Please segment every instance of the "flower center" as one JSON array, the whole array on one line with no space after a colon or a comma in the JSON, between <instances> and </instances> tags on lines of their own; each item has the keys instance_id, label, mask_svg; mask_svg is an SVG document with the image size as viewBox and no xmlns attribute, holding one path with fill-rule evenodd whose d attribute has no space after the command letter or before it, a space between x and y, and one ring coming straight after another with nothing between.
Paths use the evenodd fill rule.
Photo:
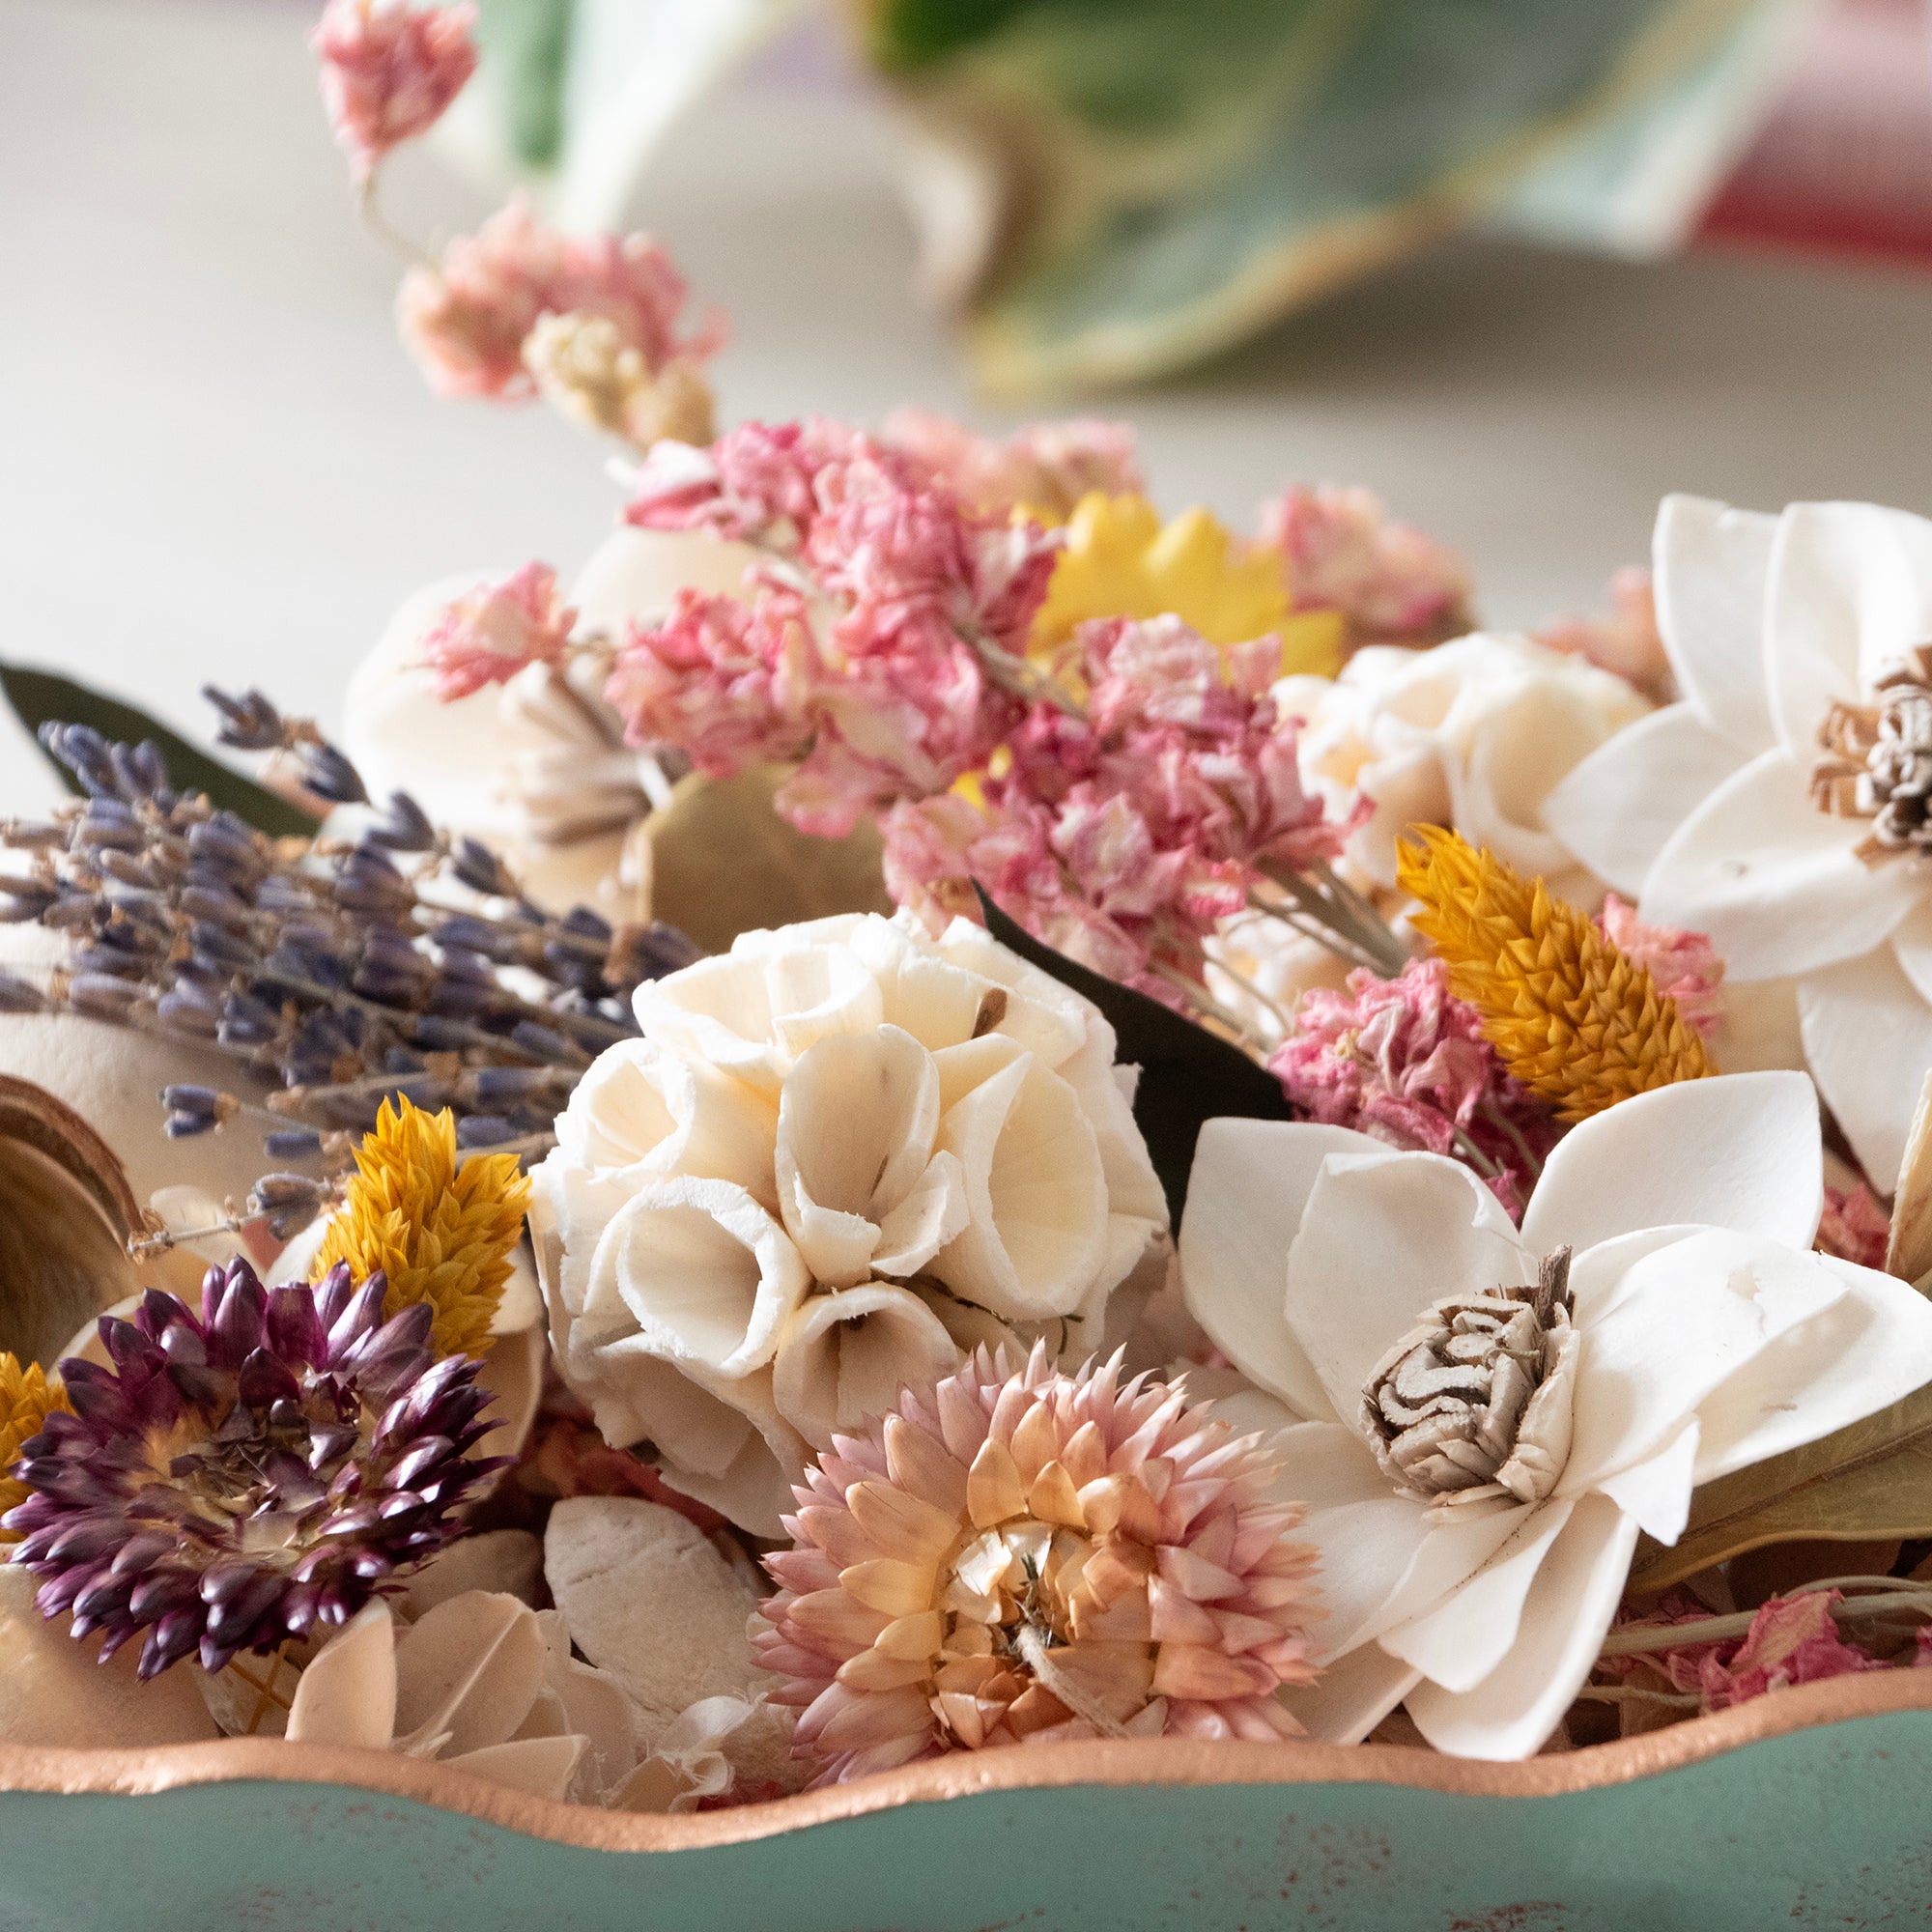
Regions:
<instances>
[{"instance_id":1,"label":"flower center","mask_svg":"<svg viewBox=\"0 0 1932 1932\"><path fill-rule=\"evenodd\" d=\"M1871 705L1833 704L1818 730L1823 753L1814 763L1810 782L1813 801L1827 814L1871 820L1872 832L1856 852L1870 867L1898 856L1932 851L1932 643L1914 649L1910 662L1878 681Z\"/></svg>"},{"instance_id":2,"label":"flower center","mask_svg":"<svg viewBox=\"0 0 1932 1932\"><path fill-rule=\"evenodd\" d=\"M1568 1457L1578 1337L1571 1320L1570 1249L1564 1246L1544 1259L1536 1285L1440 1297L1378 1367L1362 1394L1361 1421L1382 1467L1404 1492L1445 1509L1541 1500L1552 1491Z\"/></svg>"}]
</instances>

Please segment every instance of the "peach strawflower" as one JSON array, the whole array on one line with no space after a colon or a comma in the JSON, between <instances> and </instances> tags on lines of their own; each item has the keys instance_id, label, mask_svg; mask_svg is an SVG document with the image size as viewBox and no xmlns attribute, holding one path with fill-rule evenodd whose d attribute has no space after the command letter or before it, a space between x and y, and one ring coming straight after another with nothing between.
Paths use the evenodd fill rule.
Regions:
<instances>
[{"instance_id":1,"label":"peach strawflower","mask_svg":"<svg viewBox=\"0 0 1932 1932\"><path fill-rule=\"evenodd\" d=\"M1022 1368L981 1350L923 1398L910 1393L862 1438L841 1437L808 1469L788 1529L798 1547L764 1559L780 1585L753 1638L764 1667L786 1681L772 1701L801 1707L793 1749L819 1762L820 1786L956 1749L1048 1740L1172 1734L1272 1741L1299 1729L1274 1695L1277 1686L1314 1682L1305 1634L1317 1611L1311 1548L1291 1534L1303 1511L1268 1497L1275 1466L1257 1436L1237 1437L1173 1386L1122 1378L1121 1356L1065 1375L1039 1345Z\"/></svg>"}]
</instances>

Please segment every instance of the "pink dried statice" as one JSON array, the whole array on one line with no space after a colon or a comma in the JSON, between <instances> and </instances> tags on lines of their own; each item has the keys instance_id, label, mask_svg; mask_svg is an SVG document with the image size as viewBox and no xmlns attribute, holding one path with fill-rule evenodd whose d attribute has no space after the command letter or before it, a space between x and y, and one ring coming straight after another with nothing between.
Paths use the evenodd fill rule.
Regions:
<instances>
[{"instance_id":1,"label":"pink dried statice","mask_svg":"<svg viewBox=\"0 0 1932 1932\"><path fill-rule=\"evenodd\" d=\"M1692 1642L1660 1651L1605 1659L1600 1668L1618 1680L1661 1680L1679 1692L1698 1694L1704 1713L1725 1709L1782 1688L1891 1667L1888 1663L1841 1638L1833 1613L1842 1600L1841 1592L1819 1590L1766 1601L1756 1611L1745 1637L1703 1643ZM1710 1616L1708 1610L1673 1596L1649 1617L1618 1623L1618 1630L1692 1625Z\"/></svg>"},{"instance_id":2,"label":"pink dried statice","mask_svg":"<svg viewBox=\"0 0 1932 1932\"><path fill-rule=\"evenodd\" d=\"M1865 1267L1883 1269L1889 1240L1889 1216L1864 1181L1861 1180L1848 1190L1826 1183L1825 1204L1816 1238L1816 1245L1823 1252Z\"/></svg>"},{"instance_id":3,"label":"pink dried statice","mask_svg":"<svg viewBox=\"0 0 1932 1932\"><path fill-rule=\"evenodd\" d=\"M700 364L723 345L723 324L711 317L688 337L677 332L688 285L666 252L646 235L567 235L542 223L525 198L517 195L475 233L450 242L439 266L411 269L399 292L399 317L404 336L435 390L444 396L524 401L537 392L524 358L525 344L542 316L568 314L604 317L654 375L674 359Z\"/></svg>"},{"instance_id":4,"label":"pink dried statice","mask_svg":"<svg viewBox=\"0 0 1932 1932\"><path fill-rule=\"evenodd\" d=\"M1302 1508L1268 1499L1273 1468L1262 1438L1241 1437L1189 1405L1184 1389L1122 1377L1120 1356L1064 1375L1039 1345L1022 1367L980 1350L930 1392L903 1392L895 1411L809 1464L786 1528L796 1547L765 1558L780 1585L753 1639L763 1666L783 1680L772 1702L800 1708L793 1750L817 1764L820 1786L948 1752L1059 1740L1168 1735L1272 1741L1298 1730L1274 1694L1279 1685L1314 1682L1306 1634L1315 1614L1314 1549L1293 1534Z\"/></svg>"},{"instance_id":5,"label":"pink dried statice","mask_svg":"<svg viewBox=\"0 0 1932 1932\"><path fill-rule=\"evenodd\" d=\"M1600 930L1620 952L1648 971L1659 991L1672 1000L1684 1020L1708 1040L1724 1022L1725 1009L1721 985L1726 964L1705 934L1642 922L1634 907L1610 893L1597 921Z\"/></svg>"},{"instance_id":6,"label":"pink dried statice","mask_svg":"<svg viewBox=\"0 0 1932 1932\"><path fill-rule=\"evenodd\" d=\"M1111 497L1144 492L1133 431L1128 425L1089 418L1026 425L1005 440L984 437L937 412L908 408L893 412L883 426L879 440L920 465L935 480L946 483L978 513L1002 518L1019 510L1059 523L1068 518L1083 497L1095 492Z\"/></svg>"},{"instance_id":7,"label":"pink dried statice","mask_svg":"<svg viewBox=\"0 0 1932 1932\"><path fill-rule=\"evenodd\" d=\"M392 148L426 131L441 116L474 72L478 58L473 37L477 10L470 4L418 7L406 0L328 0L309 42L319 61L324 100L337 142L348 153L356 181L366 183Z\"/></svg>"},{"instance_id":8,"label":"pink dried statice","mask_svg":"<svg viewBox=\"0 0 1932 1932\"><path fill-rule=\"evenodd\" d=\"M988 762L1026 708L1009 685L1052 567L1052 539L1036 526L980 517L905 459L842 425L817 420L773 427L752 423L727 433L707 454L675 447L644 463L628 520L648 528L699 529L758 546L768 557L747 599L685 597L661 624L632 627L608 689L635 742L671 742L712 775L727 775L753 758L799 760L800 768L779 794L780 809L806 832L843 837L865 813L939 792Z\"/></svg>"},{"instance_id":9,"label":"pink dried statice","mask_svg":"<svg viewBox=\"0 0 1932 1932\"><path fill-rule=\"evenodd\" d=\"M502 683L532 663L558 664L564 657L578 613L560 602L554 569L540 562L529 562L500 581L484 583L448 604L421 640L424 660L436 679L438 697L446 703L465 696L492 683Z\"/></svg>"},{"instance_id":10,"label":"pink dried statice","mask_svg":"<svg viewBox=\"0 0 1932 1932\"><path fill-rule=\"evenodd\" d=\"M1535 1165L1554 1143L1558 1130L1546 1109L1502 1067L1474 1009L1450 995L1446 962L1428 956L1414 960L1393 980L1361 970L1350 975L1346 992L1318 987L1305 992L1293 1013L1293 1029L1268 1062L1290 1100L1312 1121L1350 1127L1400 1148L1466 1158L1470 1147L1492 1171L1483 1177L1510 1213L1520 1214L1535 1179Z\"/></svg>"},{"instance_id":11,"label":"pink dried statice","mask_svg":"<svg viewBox=\"0 0 1932 1932\"><path fill-rule=\"evenodd\" d=\"M1379 498L1363 487L1294 486L1263 507L1263 537L1286 556L1291 596L1295 610L1337 610L1347 617L1355 641L1435 641L1472 627L1473 580L1456 552L1412 526L1390 521Z\"/></svg>"},{"instance_id":12,"label":"pink dried statice","mask_svg":"<svg viewBox=\"0 0 1932 1932\"><path fill-rule=\"evenodd\" d=\"M1626 567L1611 580L1612 614L1606 618L1565 618L1535 633L1538 641L1560 652L1579 657L1624 679L1661 705L1674 700L1678 692L1658 625L1651 573L1639 567Z\"/></svg>"}]
</instances>

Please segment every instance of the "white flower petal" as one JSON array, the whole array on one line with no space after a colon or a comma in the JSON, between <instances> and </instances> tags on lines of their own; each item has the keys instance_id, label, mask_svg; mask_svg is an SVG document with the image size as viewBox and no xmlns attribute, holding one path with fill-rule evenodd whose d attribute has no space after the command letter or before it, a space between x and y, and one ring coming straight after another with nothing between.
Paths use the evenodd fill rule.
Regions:
<instances>
[{"instance_id":1,"label":"white flower petal","mask_svg":"<svg viewBox=\"0 0 1932 1932\"><path fill-rule=\"evenodd\" d=\"M1891 1276L1821 1255L1817 1263L1841 1280L1846 1292L1825 1311L1790 1330L1763 1350L1742 1372L1723 1382L1701 1404L1702 1442L1694 1478L1700 1484L1821 1437L1882 1409L1932 1379L1932 1301Z\"/></svg>"},{"instance_id":2,"label":"white flower petal","mask_svg":"<svg viewBox=\"0 0 1932 1932\"><path fill-rule=\"evenodd\" d=\"M389 1606L381 1601L368 1605L316 1651L300 1674L289 1710L285 1734L289 1741L386 1749L396 1729L397 1689L395 1624Z\"/></svg>"},{"instance_id":3,"label":"white flower petal","mask_svg":"<svg viewBox=\"0 0 1932 1932\"><path fill-rule=\"evenodd\" d=\"M1710 728L1689 703L1678 703L1641 718L1583 758L1549 793L1543 804L1544 823L1566 849L1617 891L1635 900L1660 854L1688 815L1746 761L1735 745Z\"/></svg>"},{"instance_id":4,"label":"white flower petal","mask_svg":"<svg viewBox=\"0 0 1932 1932\"><path fill-rule=\"evenodd\" d=\"M1310 1738L1339 1744L1357 1744L1399 1705L1420 1680L1420 1674L1371 1644L1364 1644L1326 1666L1314 1686L1283 1688L1276 1697Z\"/></svg>"},{"instance_id":5,"label":"white flower petal","mask_svg":"<svg viewBox=\"0 0 1932 1932\"><path fill-rule=\"evenodd\" d=\"M574 1736L545 1736L508 1741L443 1759L453 1769L496 1784L559 1802L567 1798L588 1747L586 1739Z\"/></svg>"},{"instance_id":6,"label":"white flower petal","mask_svg":"<svg viewBox=\"0 0 1932 1932\"><path fill-rule=\"evenodd\" d=\"M923 1268L938 1251L964 1230L969 1214L964 1171L952 1154L943 1151L935 1154L905 1198L879 1222L879 1246L871 1261L875 1274L902 1280Z\"/></svg>"},{"instance_id":7,"label":"white flower petal","mask_svg":"<svg viewBox=\"0 0 1932 1932\"><path fill-rule=\"evenodd\" d=\"M940 958L1008 989L1007 1009L992 1030L1012 1038L1053 1069L1082 1046L1097 1010L1082 996L1005 948L980 926L965 919L955 919L937 944Z\"/></svg>"},{"instance_id":8,"label":"white flower petal","mask_svg":"<svg viewBox=\"0 0 1932 1932\"><path fill-rule=\"evenodd\" d=\"M1132 1113L1131 1097L1139 1069L1115 1065L1118 1040L1111 1025L1096 1015L1091 1022L1086 1043L1054 1069L1073 1090L1097 1140L1112 1211L1150 1219L1166 1226L1168 1218L1166 1197Z\"/></svg>"},{"instance_id":9,"label":"white flower petal","mask_svg":"<svg viewBox=\"0 0 1932 1932\"><path fill-rule=\"evenodd\" d=\"M1801 1073L1767 1071L1679 1082L1634 1095L1577 1124L1552 1150L1523 1216L1522 1239L1540 1254L1566 1243L1578 1251L1624 1234L1677 1223L1721 1227L1809 1247L1823 1208L1823 1169L1817 1098L1810 1080Z\"/></svg>"},{"instance_id":10,"label":"white flower petal","mask_svg":"<svg viewBox=\"0 0 1932 1932\"><path fill-rule=\"evenodd\" d=\"M1666 1545L1674 1544L1686 1526L1693 1488L1698 1481L1697 1464L1702 1433L1699 1420L1693 1416L1655 1454L1600 1482L1597 1489L1626 1512L1646 1534Z\"/></svg>"},{"instance_id":11,"label":"white flower petal","mask_svg":"<svg viewBox=\"0 0 1932 1932\"><path fill-rule=\"evenodd\" d=\"M1386 1605L1412 1570L1422 1545L1431 1532L1423 1505L1393 1493L1383 1477L1379 1496L1327 1507L1313 1506L1295 1535L1320 1552L1319 1586L1322 1616L1312 1632L1311 1660L1320 1666L1359 1645L1370 1632L1382 1626ZM1305 1427L1338 1429L1340 1425L1310 1424Z\"/></svg>"},{"instance_id":12,"label":"white flower petal","mask_svg":"<svg viewBox=\"0 0 1932 1932\"><path fill-rule=\"evenodd\" d=\"M1891 944L1901 970L1922 1001L1932 1003L1932 897L1920 900L1892 932Z\"/></svg>"},{"instance_id":13,"label":"white flower petal","mask_svg":"<svg viewBox=\"0 0 1932 1932\"><path fill-rule=\"evenodd\" d=\"M1484 1682L1472 1690L1453 1693L1423 1682L1406 1696L1407 1709L1426 1738L1437 1748L1454 1755L1507 1761L1533 1755L1553 1730L1592 1669L1620 1600L1638 1531L1635 1523L1605 1496L1583 1496L1545 1557L1522 1608L1517 1641Z\"/></svg>"},{"instance_id":14,"label":"white flower petal","mask_svg":"<svg viewBox=\"0 0 1932 1932\"><path fill-rule=\"evenodd\" d=\"M1868 831L1864 822L1820 811L1808 796L1808 767L1776 749L1741 769L1708 797L1674 834L1645 881L1639 907L1645 920L1707 934L1725 960L1729 978L1749 980L1786 977L1857 956L1882 944L1923 895L1924 883L1907 864L1867 867L1854 852Z\"/></svg>"},{"instance_id":15,"label":"white flower petal","mask_svg":"<svg viewBox=\"0 0 1932 1932\"><path fill-rule=\"evenodd\" d=\"M926 1387L957 1367L959 1351L934 1312L907 1290L878 1281L833 1293L810 1296L785 1325L773 1367L773 1398L785 1420L818 1450L831 1448L834 1433L852 1433L895 1406L902 1389Z\"/></svg>"},{"instance_id":16,"label":"white flower petal","mask_svg":"<svg viewBox=\"0 0 1932 1932\"><path fill-rule=\"evenodd\" d=\"M1321 1168L1289 1255L1285 1304L1288 1325L1310 1360L1338 1417L1352 1422L1365 1385L1381 1358L1411 1328L1423 1309L1442 1294L1535 1282L1537 1266L1497 1200L1466 1167L1443 1157L1378 1149L1374 1153L1330 1155Z\"/></svg>"},{"instance_id":17,"label":"white flower petal","mask_svg":"<svg viewBox=\"0 0 1932 1932\"><path fill-rule=\"evenodd\" d=\"M1894 1190L1912 1121L1927 1069L1932 1067L1932 1007L1918 993L1888 948L1804 976L1796 988L1801 1028L1807 1058L1822 1096L1840 1124L1872 1183L1883 1194Z\"/></svg>"},{"instance_id":18,"label":"white flower petal","mask_svg":"<svg viewBox=\"0 0 1932 1932\"><path fill-rule=\"evenodd\" d=\"M1036 1321L1069 1314L1080 1305L1107 1247L1108 1197L1096 1137L1071 1088L1030 1052L1015 1051L1010 1041L990 1037L938 1054L944 1103L938 1146L957 1157L964 1176L969 1215L966 1227L931 1263L929 1271L963 1297L1008 1320ZM974 1077L988 1065L998 1066L954 1099L950 1096L964 1068Z\"/></svg>"},{"instance_id":19,"label":"white flower petal","mask_svg":"<svg viewBox=\"0 0 1932 1932\"><path fill-rule=\"evenodd\" d=\"M1285 1315L1289 1252L1321 1164L1330 1153L1384 1154L1387 1150L1352 1130L1311 1123L1220 1119L1205 1122L1198 1139L1179 1241L1182 1292L1187 1309L1218 1349L1249 1378L1284 1401L1297 1415L1314 1420L1333 1419L1335 1411Z\"/></svg>"},{"instance_id":20,"label":"white flower petal","mask_svg":"<svg viewBox=\"0 0 1932 1932\"><path fill-rule=\"evenodd\" d=\"M1833 700L1854 701L1913 646L1932 635L1932 524L1907 513L1862 503L1793 504L1781 519L1773 558L1768 606L1768 667L1773 713L1784 743L1799 759L1813 755L1819 724Z\"/></svg>"},{"instance_id":21,"label":"white flower petal","mask_svg":"<svg viewBox=\"0 0 1932 1932\"><path fill-rule=\"evenodd\" d=\"M395 1646L396 1697L395 1741L404 1750L446 1738L437 1753L452 1756L505 1743L518 1733L543 1687L546 1648L537 1614L512 1597L474 1590L437 1605L398 1636Z\"/></svg>"},{"instance_id":22,"label":"white flower petal","mask_svg":"<svg viewBox=\"0 0 1932 1932\"><path fill-rule=\"evenodd\" d=\"M1715 1230L1698 1233L1636 1261L1606 1312L1582 1324L1583 1350L1576 1401L1572 1450L1555 1493L1574 1496L1659 1451L1710 1394L1781 1334L1823 1311L1845 1293L1845 1285L1812 1255L1753 1237Z\"/></svg>"},{"instance_id":23,"label":"white flower petal","mask_svg":"<svg viewBox=\"0 0 1932 1932\"><path fill-rule=\"evenodd\" d=\"M1508 1504L1489 1510L1466 1509L1427 1526L1407 1567L1380 1607L1361 1628L1360 1640L1368 1640L1429 1614L1488 1563L1534 1514L1529 1507Z\"/></svg>"},{"instance_id":24,"label":"white flower petal","mask_svg":"<svg viewBox=\"0 0 1932 1932\"><path fill-rule=\"evenodd\" d=\"M724 1377L744 1374L770 1361L782 1324L811 1285L805 1264L783 1229L747 1191L728 1182L682 1178L643 1187L621 1208L601 1236L592 1264L591 1298L606 1303L611 1293L627 1308L647 1347L669 1359L692 1362Z\"/></svg>"},{"instance_id":25,"label":"white flower petal","mask_svg":"<svg viewBox=\"0 0 1932 1932\"><path fill-rule=\"evenodd\" d=\"M600 632L620 642L629 622L656 622L668 612L679 589L687 587L718 596L742 592L746 571L759 561L758 554L749 546L696 531L648 531L626 524L607 536L577 576L565 601L579 612L579 634Z\"/></svg>"},{"instance_id":26,"label":"white flower petal","mask_svg":"<svg viewBox=\"0 0 1932 1932\"><path fill-rule=\"evenodd\" d=\"M1489 1675L1516 1640L1524 1603L1548 1549L1572 1514L1574 1503L1551 1500L1527 1511L1507 1541L1483 1567L1455 1589L1435 1609L1378 1637L1382 1649L1420 1671L1428 1681L1451 1691L1471 1690Z\"/></svg>"},{"instance_id":27,"label":"white flower petal","mask_svg":"<svg viewBox=\"0 0 1932 1932\"><path fill-rule=\"evenodd\" d=\"M1659 629L1679 686L1703 720L1748 756L1769 748L1775 740L1763 652L1768 586L1778 519L1686 495L1671 495L1661 505L1653 536L1653 569Z\"/></svg>"}]
</instances>

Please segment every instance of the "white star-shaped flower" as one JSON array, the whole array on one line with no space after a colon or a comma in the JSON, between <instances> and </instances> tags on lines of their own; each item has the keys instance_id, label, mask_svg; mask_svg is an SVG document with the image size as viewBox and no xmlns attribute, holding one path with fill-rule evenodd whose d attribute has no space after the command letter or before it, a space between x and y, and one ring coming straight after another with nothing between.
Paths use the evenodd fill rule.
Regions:
<instances>
[{"instance_id":1,"label":"white star-shaped flower","mask_svg":"<svg viewBox=\"0 0 1932 1932\"><path fill-rule=\"evenodd\" d=\"M1807 1065L1875 1186L1891 1189L1932 1051L1932 862L1910 835L1932 774L1932 669L1917 649L1932 639L1932 523L1902 512L1852 503L1796 504L1775 518L1675 496L1662 505L1654 544L1660 629L1685 699L1625 729L1575 769L1545 802L1545 822L1577 856L1638 903L1645 919L1707 933L1726 962L1731 1022L1714 1046L1720 1065Z\"/></svg>"},{"instance_id":2,"label":"white star-shaped flower","mask_svg":"<svg viewBox=\"0 0 1932 1932\"><path fill-rule=\"evenodd\" d=\"M1323 1682L1292 1703L1313 1734L1352 1742L1402 1700L1432 1744L1458 1755L1517 1759L1540 1747L1585 1681L1615 1613L1640 1529L1667 1544L1683 1533L1693 1487L1846 1427L1932 1378L1932 1303L1897 1279L1810 1251L1824 1184L1816 1096L1804 1075L1771 1070L1673 1085L1628 1100L1576 1127L1552 1152L1518 1230L1466 1167L1320 1124L1217 1120L1203 1129L1179 1241L1187 1306L1250 1386L1228 1395L1223 1410L1241 1427L1287 1427L1283 1488L1311 1506L1305 1532L1321 1549Z\"/></svg>"}]
</instances>

